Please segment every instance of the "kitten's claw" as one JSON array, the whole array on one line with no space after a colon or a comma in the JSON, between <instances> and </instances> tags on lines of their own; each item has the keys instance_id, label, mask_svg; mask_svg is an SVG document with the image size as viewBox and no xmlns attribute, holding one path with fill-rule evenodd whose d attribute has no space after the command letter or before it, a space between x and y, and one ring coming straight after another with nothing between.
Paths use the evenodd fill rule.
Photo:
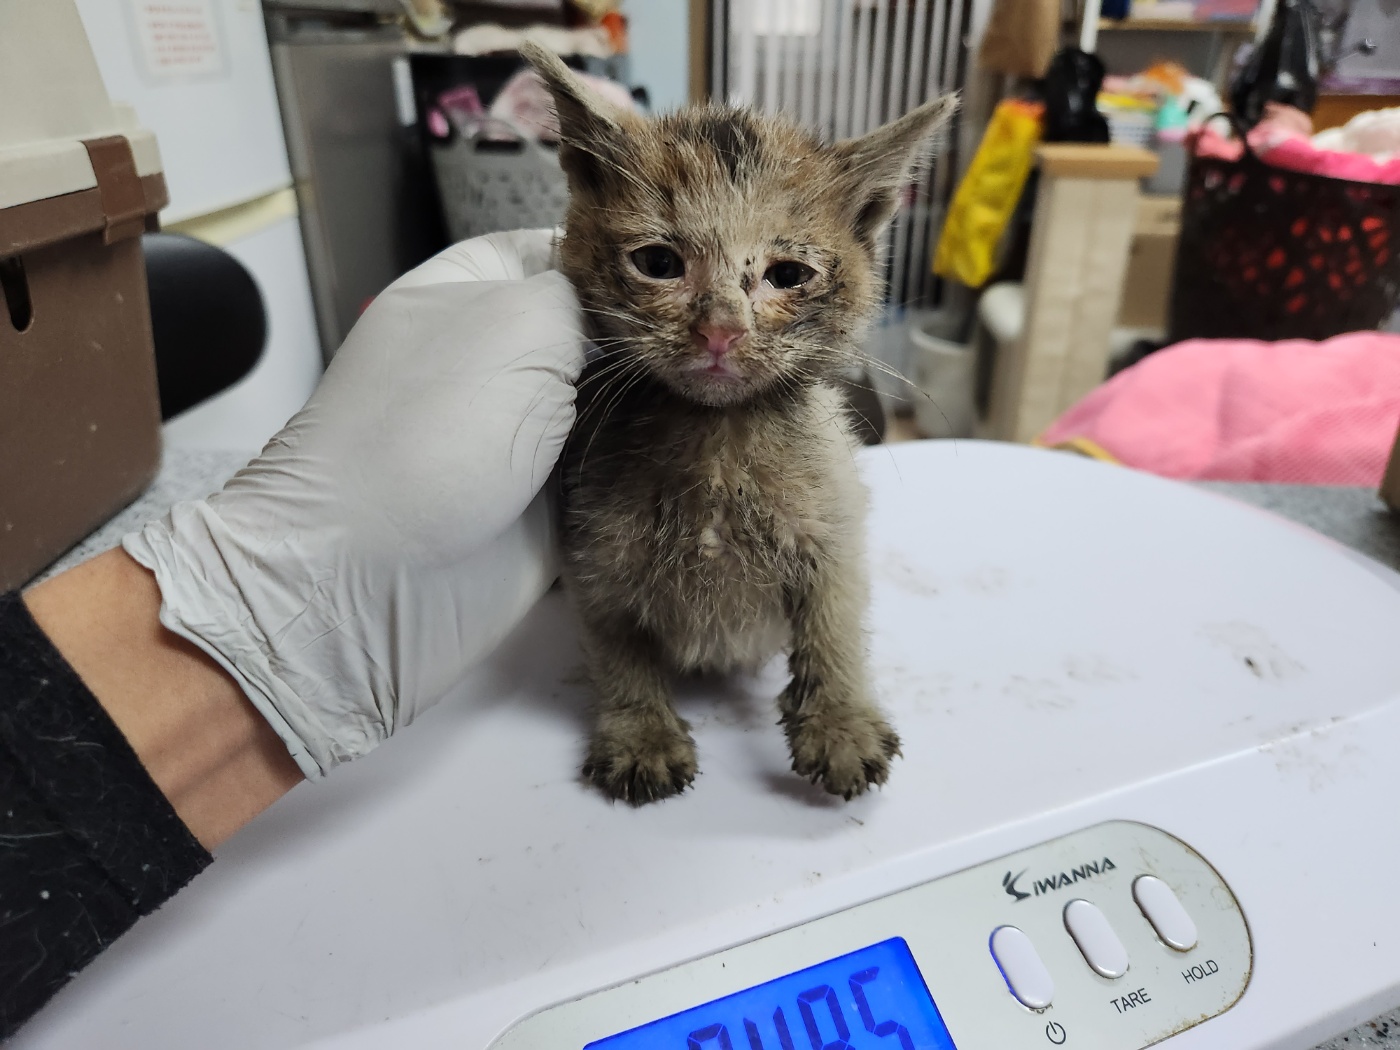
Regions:
<instances>
[{"instance_id":1,"label":"kitten's claw","mask_svg":"<svg viewBox=\"0 0 1400 1050\"><path fill-rule=\"evenodd\" d=\"M844 709L811 716L794 713L783 718L795 772L848 801L875 786L883 785L888 778L891 759L901 754L899 737L877 712L870 710Z\"/></svg>"},{"instance_id":2,"label":"kitten's claw","mask_svg":"<svg viewBox=\"0 0 1400 1050\"><path fill-rule=\"evenodd\" d=\"M610 798L638 806L679 794L691 785L698 771L696 748L684 724L677 728L654 726L629 732L595 733L582 772L585 778Z\"/></svg>"}]
</instances>

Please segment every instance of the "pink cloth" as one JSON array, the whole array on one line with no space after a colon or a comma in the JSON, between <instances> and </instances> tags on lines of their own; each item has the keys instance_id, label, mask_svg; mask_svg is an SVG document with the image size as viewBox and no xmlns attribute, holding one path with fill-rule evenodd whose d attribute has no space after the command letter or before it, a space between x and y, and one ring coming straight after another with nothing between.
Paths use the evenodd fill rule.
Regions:
<instances>
[{"instance_id":1,"label":"pink cloth","mask_svg":"<svg viewBox=\"0 0 1400 1050\"><path fill-rule=\"evenodd\" d=\"M1116 375L1063 414L1039 439L1039 444L1100 449L1123 464L1167 477L1378 487L1400 423L1400 336L1366 331L1321 342L1188 341L1163 350Z\"/></svg>"},{"instance_id":2,"label":"pink cloth","mask_svg":"<svg viewBox=\"0 0 1400 1050\"><path fill-rule=\"evenodd\" d=\"M1388 184L1400 184L1400 158L1381 162L1370 156L1362 154L1320 149L1307 138L1294 137L1282 140L1260 156L1267 162L1286 169L1360 182Z\"/></svg>"},{"instance_id":3,"label":"pink cloth","mask_svg":"<svg viewBox=\"0 0 1400 1050\"><path fill-rule=\"evenodd\" d=\"M1364 154L1320 149L1301 131L1279 120L1265 120L1248 133L1250 146L1263 161L1281 168L1353 181L1386 184L1400 184L1400 156L1383 162ZM1194 140L1193 150L1201 155L1236 161L1244 149L1238 139L1225 139L1212 128L1204 128Z\"/></svg>"}]
</instances>

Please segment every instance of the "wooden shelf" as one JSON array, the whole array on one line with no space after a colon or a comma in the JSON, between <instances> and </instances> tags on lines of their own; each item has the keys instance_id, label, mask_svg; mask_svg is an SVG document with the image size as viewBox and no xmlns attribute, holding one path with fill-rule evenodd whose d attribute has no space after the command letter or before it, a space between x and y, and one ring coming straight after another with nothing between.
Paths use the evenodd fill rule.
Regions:
<instances>
[{"instance_id":1,"label":"wooden shelf","mask_svg":"<svg viewBox=\"0 0 1400 1050\"><path fill-rule=\"evenodd\" d=\"M1099 26L1100 31L1143 31L1166 32L1222 33L1242 35L1254 33L1255 27L1253 21L1200 21L1130 17L1126 19L1100 19Z\"/></svg>"},{"instance_id":2,"label":"wooden shelf","mask_svg":"<svg viewBox=\"0 0 1400 1050\"><path fill-rule=\"evenodd\" d=\"M1115 180L1132 180L1153 175L1160 163L1156 152L1134 146L1105 144L1051 143L1038 146L1037 155L1042 172L1049 176L1078 179Z\"/></svg>"}]
</instances>

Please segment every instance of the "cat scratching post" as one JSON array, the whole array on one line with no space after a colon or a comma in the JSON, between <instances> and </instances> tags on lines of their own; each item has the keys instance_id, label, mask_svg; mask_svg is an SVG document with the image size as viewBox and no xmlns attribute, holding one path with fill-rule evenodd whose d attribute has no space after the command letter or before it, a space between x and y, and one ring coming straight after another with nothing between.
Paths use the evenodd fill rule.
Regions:
<instances>
[{"instance_id":1,"label":"cat scratching post","mask_svg":"<svg viewBox=\"0 0 1400 1050\"><path fill-rule=\"evenodd\" d=\"M1157 155L1142 148L1110 145L1050 144L1039 149L1040 181L1025 280L1024 317L1019 338L998 347L987 422L987 437L1026 443L1105 377L1112 328L1120 308L1123 281L1139 207L1139 180L1156 172Z\"/></svg>"}]
</instances>

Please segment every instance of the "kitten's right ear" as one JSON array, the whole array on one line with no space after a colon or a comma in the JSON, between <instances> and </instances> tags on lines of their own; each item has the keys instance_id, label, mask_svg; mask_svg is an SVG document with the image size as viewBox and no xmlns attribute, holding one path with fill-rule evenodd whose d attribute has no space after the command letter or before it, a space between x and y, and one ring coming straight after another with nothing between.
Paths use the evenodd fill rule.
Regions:
<instances>
[{"instance_id":1,"label":"kitten's right ear","mask_svg":"<svg viewBox=\"0 0 1400 1050\"><path fill-rule=\"evenodd\" d=\"M960 101L956 95L947 95L927 103L862 137L837 143L834 149L847 163L849 171L846 193L853 209L854 226L859 237L871 244L896 214L899 192L916 161L924 142L956 113Z\"/></svg>"},{"instance_id":2,"label":"kitten's right ear","mask_svg":"<svg viewBox=\"0 0 1400 1050\"><path fill-rule=\"evenodd\" d=\"M575 189L586 188L596 192L603 190L614 172L623 170L623 150L627 141L626 114L585 86L555 53L533 41L526 40L520 47L520 54L540 76L553 97L560 126L560 162Z\"/></svg>"}]
</instances>

